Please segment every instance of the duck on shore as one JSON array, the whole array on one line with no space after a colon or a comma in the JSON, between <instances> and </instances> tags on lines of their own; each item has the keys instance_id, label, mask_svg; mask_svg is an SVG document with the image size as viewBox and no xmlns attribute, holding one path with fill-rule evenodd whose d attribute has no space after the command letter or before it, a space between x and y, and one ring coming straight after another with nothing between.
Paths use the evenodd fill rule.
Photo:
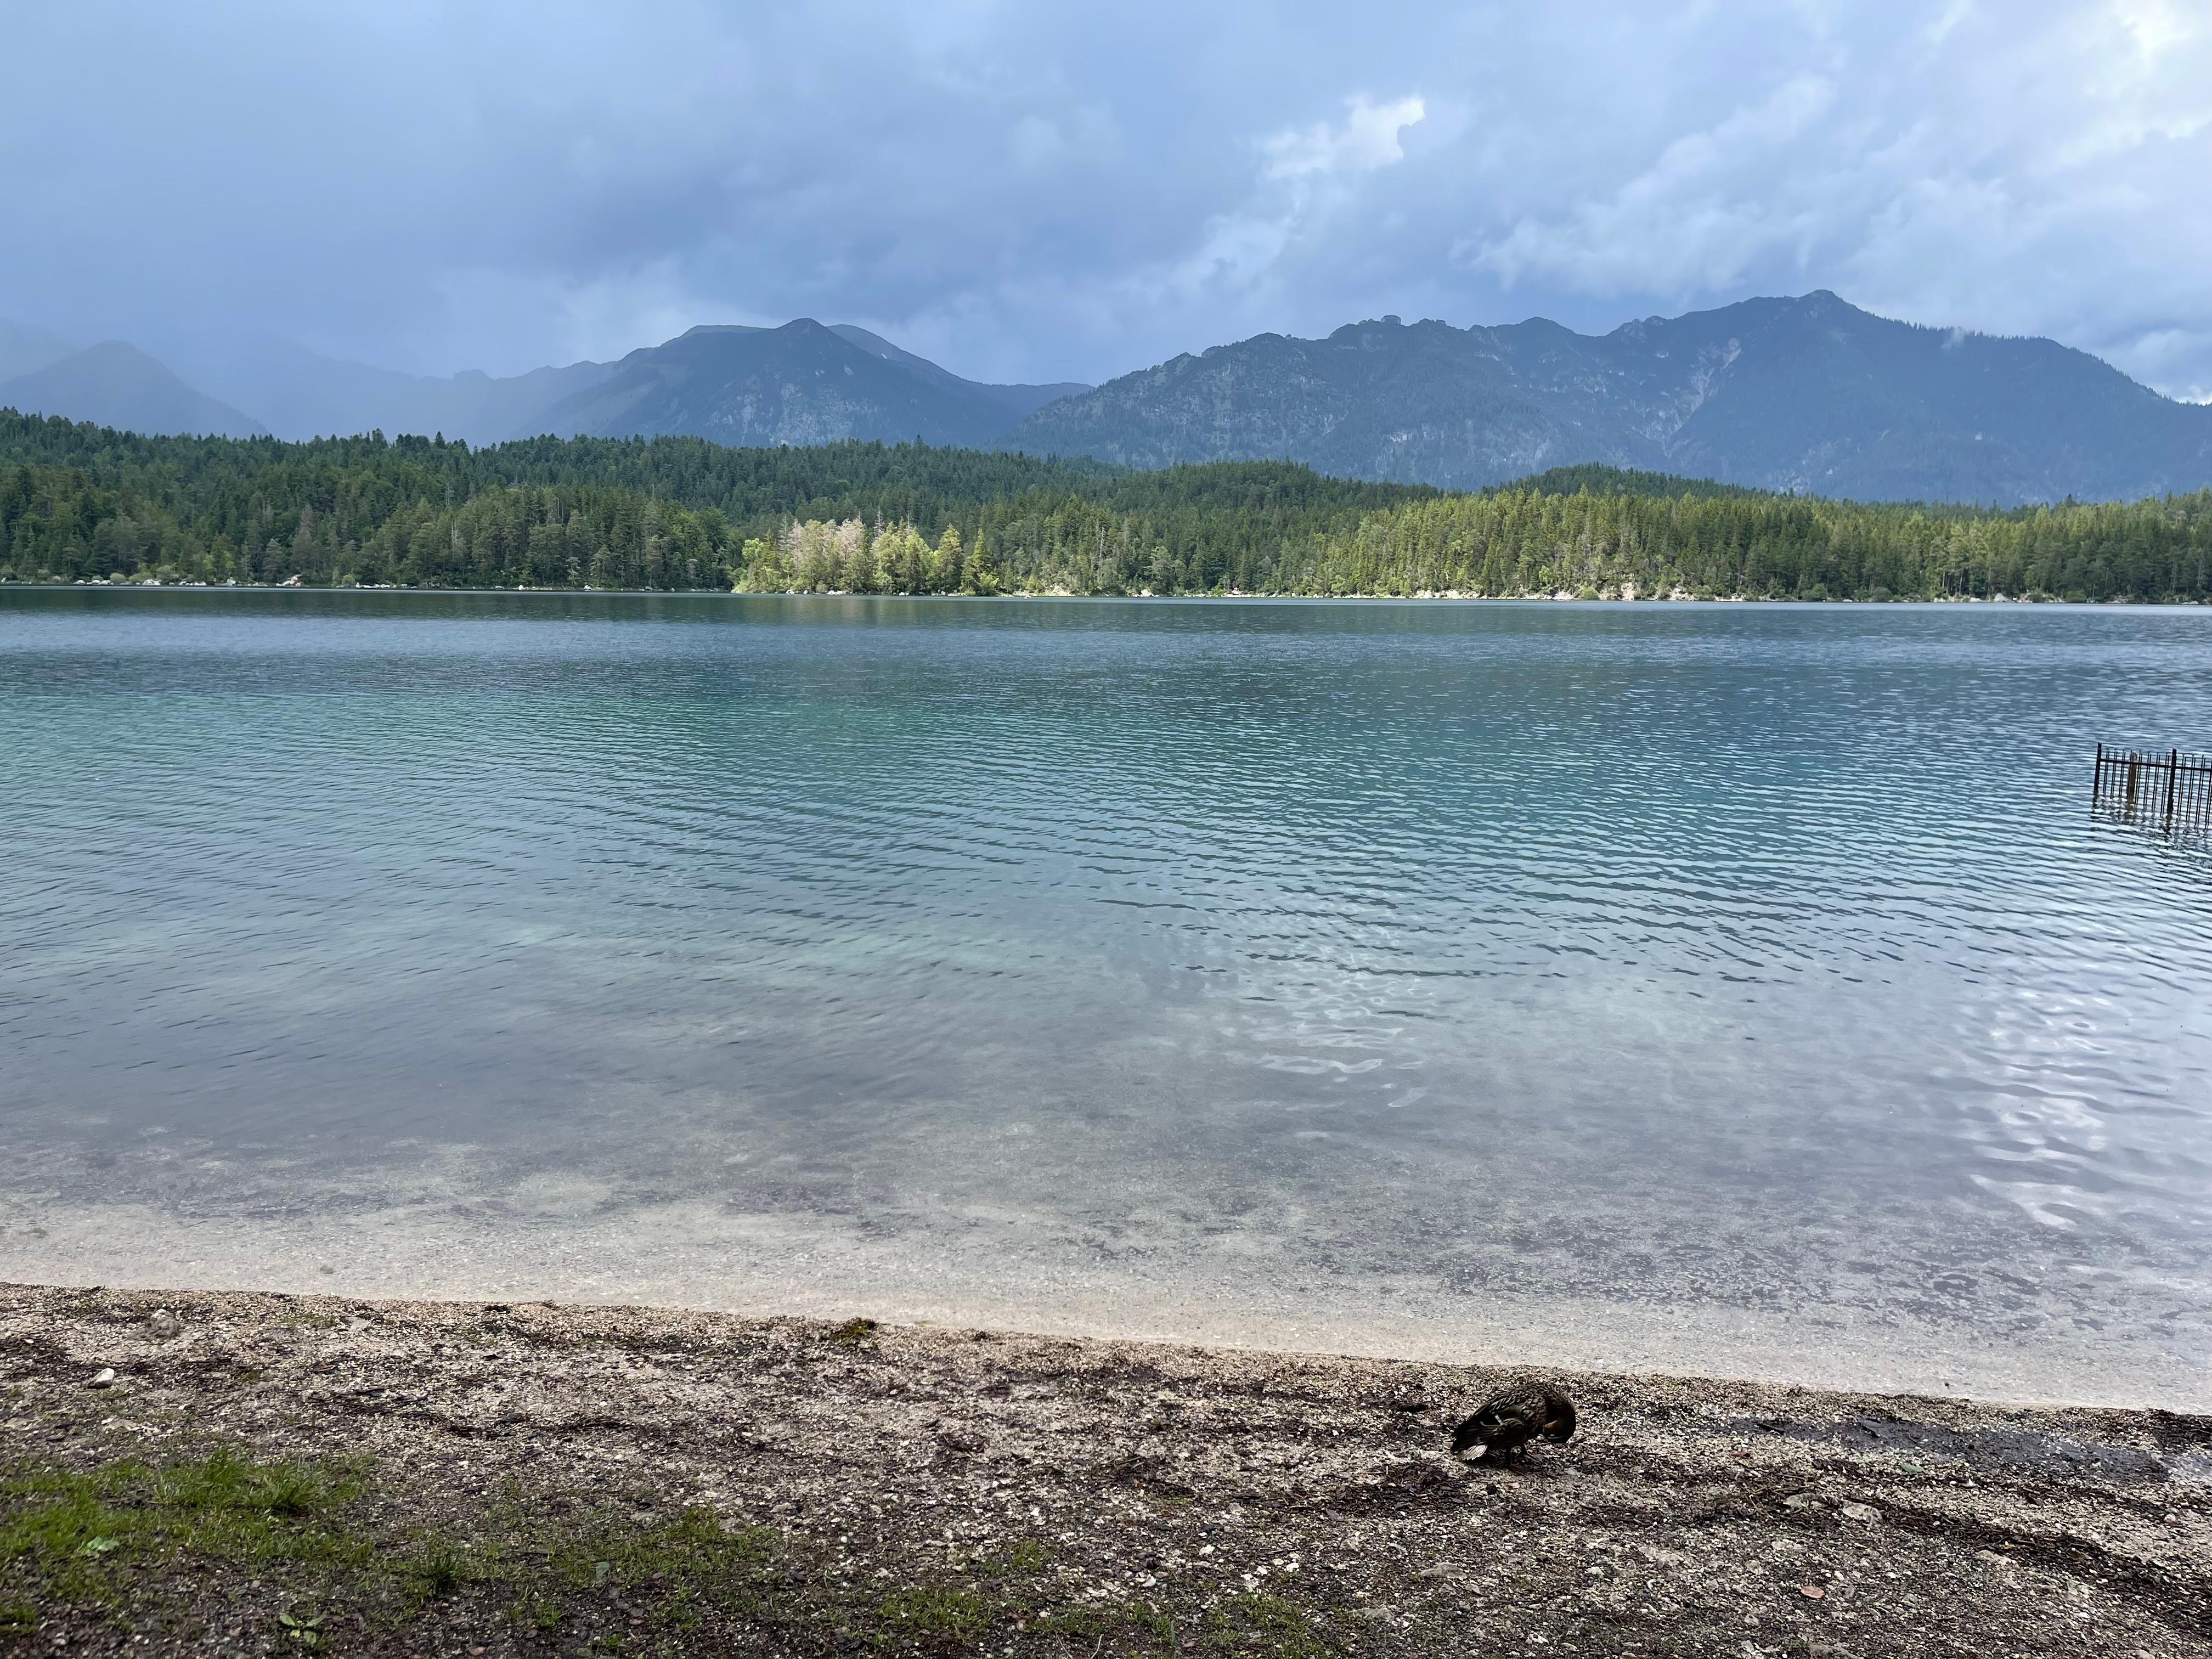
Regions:
<instances>
[{"instance_id":1,"label":"duck on shore","mask_svg":"<svg viewBox=\"0 0 2212 1659\"><path fill-rule=\"evenodd\" d=\"M1574 1405L1561 1391L1539 1380L1513 1384L1492 1395L1457 1426L1452 1443L1453 1454L1471 1463L1492 1457L1509 1462L1520 1455L1531 1439L1539 1437L1562 1444L1574 1434L1577 1420Z\"/></svg>"}]
</instances>

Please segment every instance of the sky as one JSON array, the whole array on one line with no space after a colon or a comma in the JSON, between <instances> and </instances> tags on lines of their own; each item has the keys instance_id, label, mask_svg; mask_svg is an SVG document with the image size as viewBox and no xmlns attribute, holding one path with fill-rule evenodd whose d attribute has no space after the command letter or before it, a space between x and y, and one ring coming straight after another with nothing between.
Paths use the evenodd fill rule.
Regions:
<instances>
[{"instance_id":1,"label":"sky","mask_svg":"<svg viewBox=\"0 0 2212 1659\"><path fill-rule=\"evenodd\" d=\"M1579 329L1825 287L1880 314L2075 344L2173 396L2212 399L2212 4L2206 0L1711 0L1489 4L995 0L775 4L699 0L159 3L0 0L0 316L81 342L122 337L160 353L273 333L337 356L434 374L611 357L705 322L853 321L977 380L1095 380L1259 331L1311 335L1384 313L1472 325L1546 315Z\"/></svg>"}]
</instances>

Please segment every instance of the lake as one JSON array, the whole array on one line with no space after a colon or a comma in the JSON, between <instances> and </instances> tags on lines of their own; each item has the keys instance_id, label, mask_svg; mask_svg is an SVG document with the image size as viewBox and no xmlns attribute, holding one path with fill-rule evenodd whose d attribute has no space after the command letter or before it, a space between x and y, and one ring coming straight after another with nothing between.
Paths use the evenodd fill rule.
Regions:
<instances>
[{"instance_id":1,"label":"lake","mask_svg":"<svg viewBox=\"0 0 2212 1659\"><path fill-rule=\"evenodd\" d=\"M963 600L0 589L0 1274L18 1279L664 1301L1435 1357L1781 1376L1802 1381L2212 1407L2212 854L2090 815L2094 743L2201 746L2212 731L2212 611L2076 607Z\"/></svg>"}]
</instances>

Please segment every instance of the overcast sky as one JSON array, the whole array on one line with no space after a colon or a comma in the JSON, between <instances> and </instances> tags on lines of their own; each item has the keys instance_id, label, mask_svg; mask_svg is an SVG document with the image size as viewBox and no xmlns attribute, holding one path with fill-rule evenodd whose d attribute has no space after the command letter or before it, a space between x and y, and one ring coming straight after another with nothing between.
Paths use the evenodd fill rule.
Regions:
<instances>
[{"instance_id":1,"label":"overcast sky","mask_svg":"<svg viewBox=\"0 0 2212 1659\"><path fill-rule=\"evenodd\" d=\"M2212 4L2204 0L1693 0L1675 3L142 3L0 0L0 315L83 342L118 335L151 347L269 329L343 356L436 374L611 356L702 322L857 321L977 379L1095 380L1264 330L1310 335L1384 313L1487 324L1546 314L1585 331L1759 295L1826 289L1888 316L2060 338L2178 396L2212 397Z\"/></svg>"}]
</instances>

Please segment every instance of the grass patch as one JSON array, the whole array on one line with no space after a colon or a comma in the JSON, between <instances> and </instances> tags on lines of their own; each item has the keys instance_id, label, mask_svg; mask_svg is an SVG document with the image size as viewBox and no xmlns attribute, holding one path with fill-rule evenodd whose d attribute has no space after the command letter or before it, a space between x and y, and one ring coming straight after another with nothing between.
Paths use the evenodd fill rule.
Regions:
<instances>
[{"instance_id":1,"label":"grass patch","mask_svg":"<svg viewBox=\"0 0 2212 1659\"><path fill-rule=\"evenodd\" d=\"M923 1586L898 1590L878 1603L873 1612L889 1636L919 1640L931 1644L965 1643L979 1636L992 1622L992 1610L979 1595L970 1590L945 1586Z\"/></svg>"},{"instance_id":2,"label":"grass patch","mask_svg":"<svg viewBox=\"0 0 2212 1659\"><path fill-rule=\"evenodd\" d=\"M565 1517L515 1486L462 1509L422 1507L422 1495L396 1488L365 1500L366 1467L253 1458L226 1450L159 1462L125 1460L87 1471L0 1463L0 1640L52 1628L78 1635L84 1620L151 1621L185 1644L246 1616L283 1652L319 1652L389 1644L407 1630L444 1631L501 1623L531 1646L551 1641L570 1652L708 1650L715 1640L765 1636L799 1651L872 1646L888 1654L951 1654L1011 1638L1019 1656L1057 1655L1068 1643L1096 1656L1206 1656L1208 1659L1330 1659L1342 1650L1325 1618L1267 1593L1231 1597L1212 1607L1140 1602L1053 1606L1054 1548L1039 1537L1001 1537L973 1587L893 1553L884 1578L763 1528L727 1526L711 1509L652 1511L616 1503Z\"/></svg>"},{"instance_id":3,"label":"grass patch","mask_svg":"<svg viewBox=\"0 0 2212 1659\"><path fill-rule=\"evenodd\" d=\"M1025 1537L1015 1540L994 1559L978 1563L978 1571L1004 1577L1034 1576L1046 1570L1052 1559L1044 1545L1036 1539Z\"/></svg>"},{"instance_id":4,"label":"grass patch","mask_svg":"<svg viewBox=\"0 0 2212 1659\"><path fill-rule=\"evenodd\" d=\"M198 1565L227 1564L251 1573L290 1565L326 1577L356 1571L377 1556L374 1545L347 1532L342 1514L360 1490L357 1471L336 1465L249 1459L228 1449L153 1463L129 1458L87 1472L12 1464L0 1468L0 1638L25 1638L53 1616L76 1610L110 1615L125 1607L136 1579L188 1559ZM280 1634L295 1650L313 1650L323 1645L320 1615L298 1607L280 1617Z\"/></svg>"},{"instance_id":5,"label":"grass patch","mask_svg":"<svg viewBox=\"0 0 2212 1659\"><path fill-rule=\"evenodd\" d=\"M712 1510L691 1506L667 1521L641 1528L602 1516L579 1534L552 1540L542 1547L551 1574L572 1594L609 1593L651 1607L655 1624L689 1626L709 1612L752 1617L768 1613L771 1597L770 1567L781 1544L775 1533L763 1528L727 1528Z\"/></svg>"},{"instance_id":6,"label":"grass patch","mask_svg":"<svg viewBox=\"0 0 2212 1659\"><path fill-rule=\"evenodd\" d=\"M205 1543L204 1534L215 1532L236 1534L231 1541L244 1541L239 1528L257 1523L296 1523L341 1505L358 1492L358 1481L345 1471L292 1462L259 1462L224 1448L200 1459L170 1463L152 1471L152 1510L171 1523L189 1516L192 1543Z\"/></svg>"},{"instance_id":7,"label":"grass patch","mask_svg":"<svg viewBox=\"0 0 2212 1659\"><path fill-rule=\"evenodd\" d=\"M550 1636L557 1630L564 1616L563 1609L555 1602L540 1599L517 1602L508 1609L508 1622L519 1630L541 1637Z\"/></svg>"},{"instance_id":8,"label":"grass patch","mask_svg":"<svg viewBox=\"0 0 2212 1659\"><path fill-rule=\"evenodd\" d=\"M50 1474L14 1478L0 1486L0 1500L8 1505L7 1519L0 1524L0 1571L27 1579L48 1594L71 1600L101 1600L108 1558L130 1542L139 1543L149 1530L140 1516L109 1506L99 1485L88 1479Z\"/></svg>"},{"instance_id":9,"label":"grass patch","mask_svg":"<svg viewBox=\"0 0 2212 1659\"><path fill-rule=\"evenodd\" d=\"M1339 1651L1327 1628L1304 1609L1279 1595L1263 1591L1228 1597L1208 1617L1200 1634L1202 1645L1208 1650L1224 1655L1266 1656L1267 1659L1325 1659Z\"/></svg>"},{"instance_id":10,"label":"grass patch","mask_svg":"<svg viewBox=\"0 0 2212 1659\"><path fill-rule=\"evenodd\" d=\"M426 1542L410 1566L408 1576L414 1600L417 1605L453 1595L473 1577L469 1553L459 1545L445 1539L434 1539Z\"/></svg>"},{"instance_id":11,"label":"grass patch","mask_svg":"<svg viewBox=\"0 0 2212 1659\"><path fill-rule=\"evenodd\" d=\"M329 1465L257 1462L222 1449L204 1456L153 1464L125 1460L90 1473L15 1468L0 1478L0 1571L45 1600L102 1604L112 1601L115 1575L127 1565L185 1553L228 1560L356 1562L368 1549L348 1538L334 1518L359 1491L355 1472Z\"/></svg>"}]
</instances>

